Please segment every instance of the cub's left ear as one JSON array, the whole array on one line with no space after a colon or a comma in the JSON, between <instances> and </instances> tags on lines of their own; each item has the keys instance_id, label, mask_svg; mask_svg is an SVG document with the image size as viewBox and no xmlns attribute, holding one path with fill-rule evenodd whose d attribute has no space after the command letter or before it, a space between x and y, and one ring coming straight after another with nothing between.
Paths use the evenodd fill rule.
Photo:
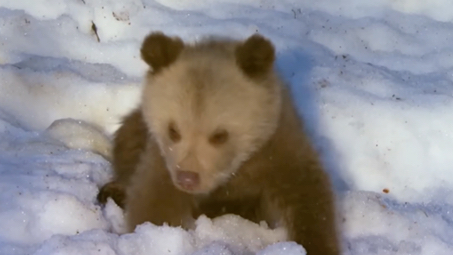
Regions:
<instances>
[{"instance_id":1,"label":"cub's left ear","mask_svg":"<svg viewBox=\"0 0 453 255\"><path fill-rule=\"evenodd\" d=\"M141 57L148 65L152 67L154 73L158 72L172 64L176 60L183 49L184 45L183 41L178 37L170 37L165 35L161 32L155 32L148 35L144 40L141 47Z\"/></svg>"},{"instance_id":2,"label":"cub's left ear","mask_svg":"<svg viewBox=\"0 0 453 255\"><path fill-rule=\"evenodd\" d=\"M250 37L244 42L235 49L236 61L238 65L248 76L253 78L261 76L266 74L273 68L273 64L275 59L275 52L274 47L270 41L259 34L255 34Z\"/></svg>"}]
</instances>

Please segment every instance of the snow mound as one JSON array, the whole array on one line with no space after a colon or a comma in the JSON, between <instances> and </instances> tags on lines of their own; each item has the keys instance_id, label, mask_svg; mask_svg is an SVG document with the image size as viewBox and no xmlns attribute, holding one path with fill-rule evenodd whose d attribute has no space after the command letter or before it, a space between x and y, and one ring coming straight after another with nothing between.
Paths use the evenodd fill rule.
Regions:
<instances>
[{"instance_id":1,"label":"snow mound","mask_svg":"<svg viewBox=\"0 0 453 255\"><path fill-rule=\"evenodd\" d=\"M71 148L89 150L96 152L108 159L111 159L112 142L109 136L104 133L99 128L89 124L89 123L79 120L71 119L61 119L55 121L46 129L46 133L51 137L64 143L67 147Z\"/></svg>"}]
</instances>

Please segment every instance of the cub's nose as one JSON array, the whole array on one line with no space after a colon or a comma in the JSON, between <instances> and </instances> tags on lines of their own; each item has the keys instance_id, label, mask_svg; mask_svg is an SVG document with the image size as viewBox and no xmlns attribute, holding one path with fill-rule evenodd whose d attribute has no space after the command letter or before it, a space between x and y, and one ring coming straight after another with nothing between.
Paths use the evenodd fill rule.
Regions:
<instances>
[{"instance_id":1,"label":"cub's nose","mask_svg":"<svg viewBox=\"0 0 453 255\"><path fill-rule=\"evenodd\" d=\"M184 189L188 190L192 190L196 188L198 186L200 182L200 178L198 173L190 171L177 171L177 175L176 177L178 185L179 185Z\"/></svg>"}]
</instances>

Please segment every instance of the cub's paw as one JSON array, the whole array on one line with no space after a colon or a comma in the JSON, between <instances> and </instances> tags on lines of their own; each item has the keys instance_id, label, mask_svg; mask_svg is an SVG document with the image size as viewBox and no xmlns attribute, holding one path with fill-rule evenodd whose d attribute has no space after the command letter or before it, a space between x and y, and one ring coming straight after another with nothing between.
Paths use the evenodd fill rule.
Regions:
<instances>
[{"instance_id":1,"label":"cub's paw","mask_svg":"<svg viewBox=\"0 0 453 255\"><path fill-rule=\"evenodd\" d=\"M97 199L102 205L106 204L107 202L108 197L111 197L115 202L118 206L124 209L124 205L126 197L125 189L123 185L115 181L113 181L104 185L100 190L98 194Z\"/></svg>"}]
</instances>

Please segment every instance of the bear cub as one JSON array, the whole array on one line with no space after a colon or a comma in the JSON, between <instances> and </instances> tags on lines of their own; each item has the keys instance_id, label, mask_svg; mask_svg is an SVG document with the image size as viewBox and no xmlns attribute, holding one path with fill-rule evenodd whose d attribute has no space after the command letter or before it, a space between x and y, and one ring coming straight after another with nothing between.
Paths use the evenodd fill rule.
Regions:
<instances>
[{"instance_id":1,"label":"bear cub","mask_svg":"<svg viewBox=\"0 0 453 255\"><path fill-rule=\"evenodd\" d=\"M304 246L309 255L340 255L333 194L330 181L307 137L292 101L289 90L280 78L274 67L275 55L274 45L258 33L242 41L214 38L207 38L197 43L187 44L177 37L170 37L160 32L153 32L146 37L141 48L142 59L151 67L146 76L140 106L124 118L122 125L115 134L112 163L115 173L114 179L102 187L97 199L104 204L109 196L125 210L128 231L133 231L137 225L147 221L157 225L167 224L188 229L192 227L195 219L202 214L212 218L225 214L236 214L255 222L265 221L272 227L283 225L287 230L289 239Z\"/></svg>"}]
</instances>

